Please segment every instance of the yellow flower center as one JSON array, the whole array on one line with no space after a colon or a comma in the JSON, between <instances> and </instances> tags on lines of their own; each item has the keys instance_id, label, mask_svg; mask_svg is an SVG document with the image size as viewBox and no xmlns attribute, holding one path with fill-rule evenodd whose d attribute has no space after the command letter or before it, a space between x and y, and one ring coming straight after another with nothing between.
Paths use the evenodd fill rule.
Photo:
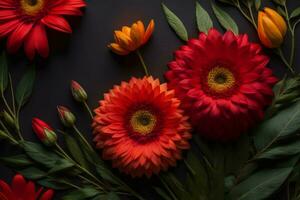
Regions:
<instances>
[{"instance_id":1,"label":"yellow flower center","mask_svg":"<svg viewBox=\"0 0 300 200\"><path fill-rule=\"evenodd\" d=\"M25 14L33 16L37 14L44 8L44 4L45 4L44 0L20 0L20 4L22 9Z\"/></svg>"},{"instance_id":2,"label":"yellow flower center","mask_svg":"<svg viewBox=\"0 0 300 200\"><path fill-rule=\"evenodd\" d=\"M142 135L147 135L151 133L154 129L155 128L157 119L156 118L152 113L146 110L137 110L132 116L130 120L130 123L133 130L134 131Z\"/></svg>"},{"instance_id":3,"label":"yellow flower center","mask_svg":"<svg viewBox=\"0 0 300 200\"><path fill-rule=\"evenodd\" d=\"M223 92L233 87L235 83L235 78L232 72L226 68L220 67L214 67L208 74L207 81L209 88L218 93L219 93Z\"/></svg>"}]
</instances>

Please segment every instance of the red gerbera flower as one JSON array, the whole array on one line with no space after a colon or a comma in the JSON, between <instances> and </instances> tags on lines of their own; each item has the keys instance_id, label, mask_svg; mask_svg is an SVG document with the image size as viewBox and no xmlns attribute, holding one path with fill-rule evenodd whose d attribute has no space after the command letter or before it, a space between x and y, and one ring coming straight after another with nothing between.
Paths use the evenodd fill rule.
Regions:
<instances>
[{"instance_id":1,"label":"red gerbera flower","mask_svg":"<svg viewBox=\"0 0 300 200\"><path fill-rule=\"evenodd\" d=\"M37 192L35 189L35 184L32 182L26 182L26 181L22 175L17 175L13 178L12 185L10 186L6 183L4 181L0 180L0 199L3 200L38 200L36 199L43 200L51 200L54 194L53 190L47 190L47 191L43 193L43 188L40 188Z\"/></svg>"},{"instance_id":2,"label":"red gerbera flower","mask_svg":"<svg viewBox=\"0 0 300 200\"><path fill-rule=\"evenodd\" d=\"M8 36L7 48L10 53L14 53L24 44L25 51L29 59L33 59L36 52L43 57L48 57L49 52L48 41L45 28L46 27L70 34L72 31L69 23L61 15L82 15L80 8L85 6L85 2L82 0L0 0L0 38Z\"/></svg>"},{"instance_id":3,"label":"red gerbera flower","mask_svg":"<svg viewBox=\"0 0 300 200\"><path fill-rule=\"evenodd\" d=\"M273 96L272 87L275 83L277 79L272 76L271 70L266 67L269 60L261 51L261 47L257 44L249 43L247 35L242 35L236 36L230 31L226 32L223 36L215 29L211 29L208 34L201 33L198 39L191 39L186 46L182 46L179 50L175 52L175 60L168 65L170 69L166 74L170 87L175 89L176 94L182 102L184 108L191 119L192 123L198 129L199 133L207 138L226 141L231 139L236 138L254 124L257 120L262 119L264 107L271 102Z\"/></svg>"},{"instance_id":4,"label":"red gerbera flower","mask_svg":"<svg viewBox=\"0 0 300 200\"><path fill-rule=\"evenodd\" d=\"M100 107L95 110L96 114L93 125L94 131L94 138L97 148L103 149L103 158L112 160L114 167L118 167L122 171L133 176L141 176L145 174L149 177L154 173L158 173L161 169L165 170L170 166L176 165L176 160L180 159L182 150L189 148L188 140L191 136L189 132L191 127L187 121L187 117L183 115L183 111L179 108L180 102L176 97L173 90L169 91L166 84L160 84L158 79L155 80L151 77L145 77L141 79L132 78L129 82L122 82L120 86L116 86L108 93L104 95L104 100L100 101Z\"/></svg>"}]
</instances>

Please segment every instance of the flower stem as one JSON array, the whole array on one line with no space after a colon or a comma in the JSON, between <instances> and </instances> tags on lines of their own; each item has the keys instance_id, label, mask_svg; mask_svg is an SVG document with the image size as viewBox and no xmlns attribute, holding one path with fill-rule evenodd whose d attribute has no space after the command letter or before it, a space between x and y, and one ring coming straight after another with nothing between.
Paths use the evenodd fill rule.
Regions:
<instances>
[{"instance_id":1,"label":"flower stem","mask_svg":"<svg viewBox=\"0 0 300 200\"><path fill-rule=\"evenodd\" d=\"M74 130L80 138L86 145L89 150L93 151L93 149L90 144L78 129L74 124L73 128Z\"/></svg>"},{"instance_id":2,"label":"flower stem","mask_svg":"<svg viewBox=\"0 0 300 200\"><path fill-rule=\"evenodd\" d=\"M100 189L103 190L103 187L99 185L99 184L102 184L104 184L101 181L90 172L86 169L80 165L75 162L75 161L59 146L57 142L55 145L61 155L66 159L70 161L75 164L76 167L89 176L99 183L98 184L96 183L83 176L81 176L79 177L90 183L96 186Z\"/></svg>"},{"instance_id":3,"label":"flower stem","mask_svg":"<svg viewBox=\"0 0 300 200\"><path fill-rule=\"evenodd\" d=\"M289 15L288 10L285 2L284 4L284 8L285 16L288 26L288 28L291 34L291 42L290 57L289 64L292 69L292 67L294 62L295 52L295 35L294 31L295 31L291 24Z\"/></svg>"},{"instance_id":4,"label":"flower stem","mask_svg":"<svg viewBox=\"0 0 300 200\"><path fill-rule=\"evenodd\" d=\"M248 6L248 10L249 9L250 16L249 17L247 13L245 13L245 12L242 8L239 1L237 1L237 3L235 5L244 17L255 27L256 30L257 28L257 26L253 16L253 13L251 8L249 4Z\"/></svg>"},{"instance_id":5,"label":"flower stem","mask_svg":"<svg viewBox=\"0 0 300 200\"><path fill-rule=\"evenodd\" d=\"M290 65L286 59L283 53L281 48L279 48L281 47L277 48L277 53L278 55L286 66L294 76L295 72L294 70Z\"/></svg>"},{"instance_id":6,"label":"flower stem","mask_svg":"<svg viewBox=\"0 0 300 200\"><path fill-rule=\"evenodd\" d=\"M149 73L147 67L141 54L139 50L136 51L136 52L142 65L146 76L149 76Z\"/></svg>"},{"instance_id":7,"label":"flower stem","mask_svg":"<svg viewBox=\"0 0 300 200\"><path fill-rule=\"evenodd\" d=\"M92 112L86 101L83 102L84 106L89 114L92 120L93 118L94 117Z\"/></svg>"}]
</instances>

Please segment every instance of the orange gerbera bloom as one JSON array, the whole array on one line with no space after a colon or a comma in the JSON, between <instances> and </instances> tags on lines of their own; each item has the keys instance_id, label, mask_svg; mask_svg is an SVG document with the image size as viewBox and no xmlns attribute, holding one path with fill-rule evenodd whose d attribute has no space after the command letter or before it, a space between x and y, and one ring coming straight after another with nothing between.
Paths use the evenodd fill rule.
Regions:
<instances>
[{"instance_id":1,"label":"orange gerbera bloom","mask_svg":"<svg viewBox=\"0 0 300 200\"><path fill-rule=\"evenodd\" d=\"M154 30L154 20L151 20L146 30L142 21L139 21L135 23L130 27L126 26L123 26L121 30L116 30L114 33L115 39L115 43L111 43L111 44L107 46L115 53L121 55L126 55L133 51L137 50L139 48L147 42L152 34Z\"/></svg>"},{"instance_id":2,"label":"orange gerbera bloom","mask_svg":"<svg viewBox=\"0 0 300 200\"><path fill-rule=\"evenodd\" d=\"M120 86L116 86L108 93L104 95L104 100L100 101L100 106L95 111L96 115L93 122L94 136L94 140L97 148L103 149L103 155L104 159L112 160L113 166L134 177L138 176L147 175L149 178L153 173L157 174L161 170L166 170L170 166L174 166L177 160L181 158L181 153L183 149L188 149L189 145L188 141L191 137L190 130L190 126L187 121L187 117L183 115L183 110L179 109L180 101L175 96L173 90L168 90L166 84L160 84L158 79L154 80L151 76L140 79L133 78L128 82L122 82Z\"/></svg>"}]
</instances>

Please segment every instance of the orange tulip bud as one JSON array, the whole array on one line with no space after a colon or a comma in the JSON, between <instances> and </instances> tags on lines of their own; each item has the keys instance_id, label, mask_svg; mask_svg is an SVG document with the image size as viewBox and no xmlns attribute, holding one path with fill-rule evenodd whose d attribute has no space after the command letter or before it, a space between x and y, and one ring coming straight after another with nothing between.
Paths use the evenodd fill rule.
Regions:
<instances>
[{"instance_id":1,"label":"orange tulip bud","mask_svg":"<svg viewBox=\"0 0 300 200\"><path fill-rule=\"evenodd\" d=\"M279 47L282 43L285 36L287 30L287 26L285 21L281 15L280 15L274 10L270 8L264 8L264 11L259 11L258 18L258 34L261 41L266 47L271 48L275 48Z\"/></svg>"},{"instance_id":2,"label":"orange tulip bud","mask_svg":"<svg viewBox=\"0 0 300 200\"><path fill-rule=\"evenodd\" d=\"M133 51L137 50L139 48L147 42L151 36L154 30L154 20L151 20L146 30L142 21L139 21L135 23L130 27L126 26L123 26L121 30L117 30L114 32L115 42L108 45L109 48L115 53L119 55L126 55Z\"/></svg>"}]
</instances>

